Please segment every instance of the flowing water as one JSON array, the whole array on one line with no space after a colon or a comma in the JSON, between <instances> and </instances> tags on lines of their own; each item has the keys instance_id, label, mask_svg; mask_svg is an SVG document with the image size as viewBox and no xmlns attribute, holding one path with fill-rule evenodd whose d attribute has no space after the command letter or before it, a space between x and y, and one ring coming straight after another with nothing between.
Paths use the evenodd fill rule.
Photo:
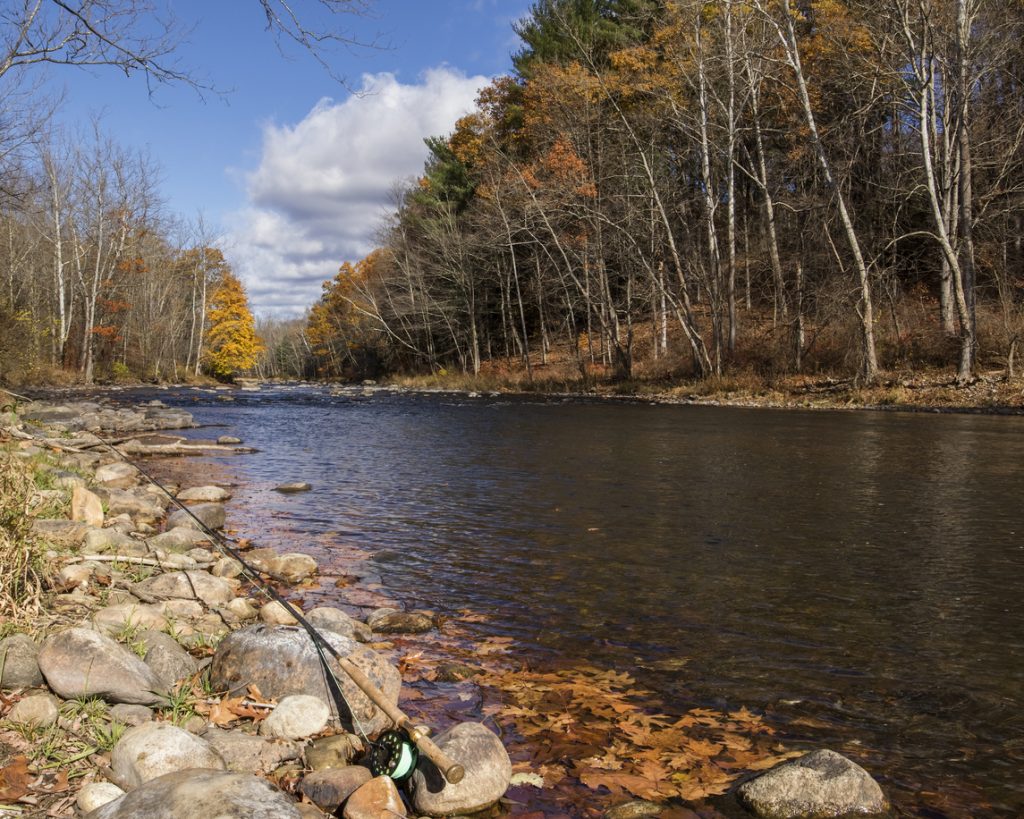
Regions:
<instances>
[{"instance_id":1,"label":"flowing water","mask_svg":"<svg viewBox=\"0 0 1024 819\"><path fill-rule=\"evenodd\" d=\"M222 424L261 452L229 460L242 488L240 532L303 551L313 541L329 563L331 541L368 551L387 592L409 606L488 611L490 631L514 638L520 655L540 664L581 660L630 672L667 704L756 709L766 714L788 745L853 751L879 777L901 814L926 817L1024 815L1024 692L1024 418L864 412L807 412L550 400L540 401L351 392L333 397L324 389L296 387L234 394L230 403L207 391L160 392L164 402L187 406L203 424ZM271 487L288 480L309 480L313 492L282 497Z\"/></svg>"}]
</instances>

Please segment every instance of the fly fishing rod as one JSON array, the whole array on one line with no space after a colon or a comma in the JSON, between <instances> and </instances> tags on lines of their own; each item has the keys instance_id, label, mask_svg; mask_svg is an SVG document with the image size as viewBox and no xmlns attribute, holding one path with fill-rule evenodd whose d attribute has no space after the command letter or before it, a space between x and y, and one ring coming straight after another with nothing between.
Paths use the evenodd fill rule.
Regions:
<instances>
[{"instance_id":1,"label":"fly fishing rod","mask_svg":"<svg viewBox=\"0 0 1024 819\"><path fill-rule=\"evenodd\" d=\"M133 460L101 437L95 436L101 445L131 467L166 495L173 504L186 513L216 548L239 563L247 574L263 593L281 605L307 633L313 644L324 673L325 681L340 717L345 710L352 716L354 727L358 727L358 717L346 700L327 655L343 670L361 692L403 733L404 738L396 731L388 731L375 743L364 737L373 748L370 755L371 771L376 775L386 774L397 780L405 779L411 774L419 754L433 763L448 783L456 784L464 778L465 768L450 758L428 735L429 728L414 723L396 704L392 703L355 663L340 654L307 619L268 582L223 535L212 529L179 500L157 479Z\"/></svg>"}]
</instances>

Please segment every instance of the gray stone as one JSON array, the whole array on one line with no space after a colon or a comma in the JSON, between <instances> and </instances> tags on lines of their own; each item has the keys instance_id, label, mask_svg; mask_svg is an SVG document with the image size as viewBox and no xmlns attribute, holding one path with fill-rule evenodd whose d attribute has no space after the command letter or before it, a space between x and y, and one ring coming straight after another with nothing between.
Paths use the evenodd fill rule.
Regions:
<instances>
[{"instance_id":1,"label":"gray stone","mask_svg":"<svg viewBox=\"0 0 1024 819\"><path fill-rule=\"evenodd\" d=\"M299 553L285 553L278 558L275 565L275 572L292 583L299 583L317 572L318 568L316 560L307 555Z\"/></svg>"},{"instance_id":2,"label":"gray stone","mask_svg":"<svg viewBox=\"0 0 1024 819\"><path fill-rule=\"evenodd\" d=\"M103 781L85 783L79 791L76 797L76 804L83 813L87 813L107 804L124 795L125 791L112 783Z\"/></svg>"},{"instance_id":3,"label":"gray stone","mask_svg":"<svg viewBox=\"0 0 1024 819\"><path fill-rule=\"evenodd\" d=\"M300 786L301 792L319 807L331 814L353 793L372 778L370 771L361 765L312 772L306 775Z\"/></svg>"},{"instance_id":4,"label":"gray stone","mask_svg":"<svg viewBox=\"0 0 1024 819\"><path fill-rule=\"evenodd\" d=\"M169 773L195 768L214 769L225 769L225 763L218 753L204 740L180 728L165 722L148 722L126 730L111 753L111 769L131 790L146 782Z\"/></svg>"},{"instance_id":5,"label":"gray stone","mask_svg":"<svg viewBox=\"0 0 1024 819\"><path fill-rule=\"evenodd\" d=\"M122 723L129 727L138 725L152 720L154 715L153 711L146 706L121 703L113 706L109 709L109 714L112 720Z\"/></svg>"},{"instance_id":6,"label":"gray stone","mask_svg":"<svg viewBox=\"0 0 1024 819\"><path fill-rule=\"evenodd\" d=\"M421 612L405 612L383 609L372 613L367 619L367 624L374 632L388 634L420 634L431 630L435 627L432 617Z\"/></svg>"},{"instance_id":7,"label":"gray stone","mask_svg":"<svg viewBox=\"0 0 1024 819\"><path fill-rule=\"evenodd\" d=\"M888 809L888 804L877 782L859 765L831 750L820 749L793 761L782 763L763 774L741 785L736 791L740 801L761 819L825 819L850 815L875 815L883 813Z\"/></svg>"},{"instance_id":8,"label":"gray stone","mask_svg":"<svg viewBox=\"0 0 1024 819\"><path fill-rule=\"evenodd\" d=\"M97 483L102 484L110 488L128 488L136 483L138 474L137 470L128 463L116 462L98 468L94 475L94 479Z\"/></svg>"},{"instance_id":9,"label":"gray stone","mask_svg":"<svg viewBox=\"0 0 1024 819\"><path fill-rule=\"evenodd\" d=\"M254 606L246 598L235 598L224 607L224 610L240 622L248 620L254 619L258 616L258 612Z\"/></svg>"},{"instance_id":10,"label":"gray stone","mask_svg":"<svg viewBox=\"0 0 1024 819\"><path fill-rule=\"evenodd\" d=\"M38 664L39 647L32 638L25 634L16 633L0 641L0 688L6 689L38 687L45 683Z\"/></svg>"},{"instance_id":11,"label":"gray stone","mask_svg":"<svg viewBox=\"0 0 1024 819\"><path fill-rule=\"evenodd\" d=\"M268 625L283 625L281 626L295 625L297 620L280 602L275 600L267 603L261 607L259 614L261 620Z\"/></svg>"},{"instance_id":12,"label":"gray stone","mask_svg":"<svg viewBox=\"0 0 1024 819\"><path fill-rule=\"evenodd\" d=\"M162 602L161 606L161 610L166 617L176 620L194 620L203 617L205 613L205 609L199 601L173 598Z\"/></svg>"},{"instance_id":13,"label":"gray stone","mask_svg":"<svg viewBox=\"0 0 1024 819\"><path fill-rule=\"evenodd\" d=\"M258 737L239 730L226 730L211 726L201 736L223 757L229 771L269 774L286 761L299 759L301 755L301 745L283 739Z\"/></svg>"},{"instance_id":14,"label":"gray stone","mask_svg":"<svg viewBox=\"0 0 1024 819\"><path fill-rule=\"evenodd\" d=\"M297 493L308 491L312 488L310 484L305 482L291 482L279 485L275 487L275 491L286 494Z\"/></svg>"},{"instance_id":15,"label":"gray stone","mask_svg":"<svg viewBox=\"0 0 1024 819\"><path fill-rule=\"evenodd\" d=\"M304 615L309 623L318 629L326 629L354 639L355 621L345 611L333 607L321 606L311 610Z\"/></svg>"},{"instance_id":16,"label":"gray stone","mask_svg":"<svg viewBox=\"0 0 1024 819\"><path fill-rule=\"evenodd\" d=\"M86 533L83 548L87 553L96 554L109 552L122 555L135 556L141 556L147 554L149 550L145 544L114 528L107 528L103 529L91 529Z\"/></svg>"},{"instance_id":17,"label":"gray stone","mask_svg":"<svg viewBox=\"0 0 1024 819\"><path fill-rule=\"evenodd\" d=\"M112 515L127 514L136 520L155 521L163 517L166 510L166 504L153 495L144 491L136 490L109 489L105 491L107 498L108 514Z\"/></svg>"},{"instance_id":18,"label":"gray stone","mask_svg":"<svg viewBox=\"0 0 1024 819\"><path fill-rule=\"evenodd\" d=\"M178 552L185 552L204 544L209 544L209 537L194 528L179 526L170 529L160 534L147 539L147 544L151 549Z\"/></svg>"},{"instance_id":19,"label":"gray stone","mask_svg":"<svg viewBox=\"0 0 1024 819\"><path fill-rule=\"evenodd\" d=\"M435 677L437 681L444 682L460 682L482 673L482 669L462 663L444 663L437 667Z\"/></svg>"},{"instance_id":20,"label":"gray stone","mask_svg":"<svg viewBox=\"0 0 1024 819\"><path fill-rule=\"evenodd\" d=\"M81 563L76 564L72 564L62 567L58 573L57 580L59 586L66 590L88 585L92 577L95 570L94 566Z\"/></svg>"},{"instance_id":21,"label":"gray stone","mask_svg":"<svg viewBox=\"0 0 1024 819\"><path fill-rule=\"evenodd\" d=\"M437 817L474 813L493 804L503 796L509 785L512 773L509 757L499 738L483 725L469 722L458 724L436 737L435 742L450 758L465 768L465 777L457 784L447 783L434 765L422 757L410 780L414 807L419 813Z\"/></svg>"},{"instance_id":22,"label":"gray stone","mask_svg":"<svg viewBox=\"0 0 1024 819\"><path fill-rule=\"evenodd\" d=\"M236 559L229 557L223 557L213 565L210 571L214 576L221 577L237 577L241 575L243 571L242 564Z\"/></svg>"},{"instance_id":23,"label":"gray stone","mask_svg":"<svg viewBox=\"0 0 1024 819\"><path fill-rule=\"evenodd\" d=\"M343 812L344 819L380 819L397 816L402 817L407 815L405 806L393 780L386 776L379 776L368 781L351 794L347 800Z\"/></svg>"},{"instance_id":24,"label":"gray stone","mask_svg":"<svg viewBox=\"0 0 1024 819\"><path fill-rule=\"evenodd\" d=\"M183 599L199 599L208 606L215 607L229 602L234 596L233 589L224 579L214 577L203 571L183 571L168 573L147 579L138 585L139 590L158 599L178 598Z\"/></svg>"},{"instance_id":25,"label":"gray stone","mask_svg":"<svg viewBox=\"0 0 1024 819\"><path fill-rule=\"evenodd\" d=\"M303 819L291 798L264 779L249 774L206 770L186 770L169 774L150 781L115 801L101 807L87 815L85 819L197 819Z\"/></svg>"},{"instance_id":26,"label":"gray stone","mask_svg":"<svg viewBox=\"0 0 1024 819\"><path fill-rule=\"evenodd\" d=\"M104 511L99 497L87 489L81 486L75 486L72 492L71 505L71 520L80 521L94 527L102 527L104 519Z\"/></svg>"},{"instance_id":27,"label":"gray stone","mask_svg":"<svg viewBox=\"0 0 1024 819\"><path fill-rule=\"evenodd\" d=\"M186 489L177 494L177 499L184 502L221 503L231 498L231 493L218 486L209 485Z\"/></svg>"},{"instance_id":28,"label":"gray stone","mask_svg":"<svg viewBox=\"0 0 1024 819\"><path fill-rule=\"evenodd\" d=\"M86 484L85 479L79 475L69 471L58 470L53 473L54 477L54 485L59 488L64 489L73 489L80 486L85 488Z\"/></svg>"},{"instance_id":29,"label":"gray stone","mask_svg":"<svg viewBox=\"0 0 1024 819\"><path fill-rule=\"evenodd\" d=\"M96 630L109 636L114 636L128 628L139 628L159 630L166 628L168 623L161 610L153 606L141 604L120 604L99 609L93 616L93 624Z\"/></svg>"},{"instance_id":30,"label":"gray stone","mask_svg":"<svg viewBox=\"0 0 1024 819\"><path fill-rule=\"evenodd\" d=\"M306 766L315 771L346 767L359 754L363 752L363 743L356 734L343 733L314 739L305 750L305 758Z\"/></svg>"},{"instance_id":31,"label":"gray stone","mask_svg":"<svg viewBox=\"0 0 1024 819\"><path fill-rule=\"evenodd\" d=\"M40 693L25 697L16 703L8 714L7 719L12 723L42 727L49 727L57 721L59 714L59 703L57 699L48 693Z\"/></svg>"},{"instance_id":32,"label":"gray stone","mask_svg":"<svg viewBox=\"0 0 1024 819\"><path fill-rule=\"evenodd\" d=\"M208 565L214 563L217 558L215 554L211 550L206 548L197 547L189 550L186 554L198 564Z\"/></svg>"},{"instance_id":33,"label":"gray stone","mask_svg":"<svg viewBox=\"0 0 1024 819\"><path fill-rule=\"evenodd\" d=\"M163 683L137 656L111 639L95 631L82 628L74 628L49 636L41 647L38 658L39 667L49 687L63 699L98 696L110 701L147 705L159 703L162 699Z\"/></svg>"},{"instance_id":34,"label":"gray stone","mask_svg":"<svg viewBox=\"0 0 1024 819\"><path fill-rule=\"evenodd\" d=\"M270 715L260 723L259 731L260 735L288 740L302 740L319 733L325 729L330 718L331 712L327 704L319 698L314 696L300 694L288 696L282 699Z\"/></svg>"},{"instance_id":35,"label":"gray stone","mask_svg":"<svg viewBox=\"0 0 1024 819\"><path fill-rule=\"evenodd\" d=\"M217 438L217 443L221 445L237 445L243 443L242 439L235 436L226 435L222 435Z\"/></svg>"},{"instance_id":36,"label":"gray stone","mask_svg":"<svg viewBox=\"0 0 1024 819\"><path fill-rule=\"evenodd\" d=\"M190 677L198 671L198 662L189 654L169 635L159 631L150 631L141 636L148 647L143 661L163 682L169 690L179 681Z\"/></svg>"},{"instance_id":37,"label":"gray stone","mask_svg":"<svg viewBox=\"0 0 1024 819\"><path fill-rule=\"evenodd\" d=\"M293 694L310 694L333 706L318 655L310 638L303 629L297 627L252 625L231 633L221 642L214 656L210 672L212 684L220 690L241 690L250 684L256 684L265 696L280 699ZM322 636L342 657L346 657L366 674L377 688L393 703L397 703L401 684L399 672L375 652L343 636L327 631ZM345 672L332 661L332 666L346 700L365 733L374 733L390 725L390 720L358 688ZM351 730L350 714L342 714L343 720Z\"/></svg>"},{"instance_id":38,"label":"gray stone","mask_svg":"<svg viewBox=\"0 0 1024 819\"><path fill-rule=\"evenodd\" d=\"M193 517L197 518L207 527L211 529L222 529L226 521L224 506L219 503L200 503L189 507L188 513L180 509L169 516L167 522L167 528L182 526L199 530L201 528Z\"/></svg>"},{"instance_id":39,"label":"gray stone","mask_svg":"<svg viewBox=\"0 0 1024 819\"><path fill-rule=\"evenodd\" d=\"M59 519L33 519L31 527L32 531L45 540L55 545L66 546L77 546L82 543L89 529L87 525L81 522Z\"/></svg>"}]
</instances>

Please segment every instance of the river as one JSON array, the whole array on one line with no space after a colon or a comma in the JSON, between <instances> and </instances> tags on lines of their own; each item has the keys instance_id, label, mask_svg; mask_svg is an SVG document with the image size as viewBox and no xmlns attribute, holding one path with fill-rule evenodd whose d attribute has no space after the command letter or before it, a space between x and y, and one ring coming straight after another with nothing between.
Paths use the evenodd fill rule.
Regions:
<instances>
[{"instance_id":1,"label":"river","mask_svg":"<svg viewBox=\"0 0 1024 819\"><path fill-rule=\"evenodd\" d=\"M332 541L370 552L385 590L407 605L489 612L489 630L514 639L520 655L539 665L580 660L630 672L669 706L746 707L765 714L789 746L850 751L877 776L903 816L1016 816L1024 812L1021 764L1024 759L1024 418L968 415L773 410L388 393L332 395L324 388L288 387L251 392L161 391L155 395L261 450L229 461L242 487L236 525L242 534L296 551L313 542L329 563ZM282 496L271 488L286 480L309 480L312 492Z\"/></svg>"}]
</instances>

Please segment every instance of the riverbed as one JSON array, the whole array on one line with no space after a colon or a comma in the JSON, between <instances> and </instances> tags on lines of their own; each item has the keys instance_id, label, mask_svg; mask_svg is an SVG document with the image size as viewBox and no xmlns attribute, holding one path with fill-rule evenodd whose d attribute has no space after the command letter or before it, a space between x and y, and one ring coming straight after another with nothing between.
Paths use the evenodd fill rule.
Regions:
<instances>
[{"instance_id":1,"label":"riverbed","mask_svg":"<svg viewBox=\"0 0 1024 819\"><path fill-rule=\"evenodd\" d=\"M312 552L329 567L333 554L365 553L380 582L378 597L444 612L471 610L489 615L488 632L514 641L516 656L533 667L564 667L580 662L629 672L668 709L745 707L765 715L788 748L830 747L856 758L878 778L903 816L1012 816L1024 811L1020 770L1024 755L1024 508L1024 418L857 412L818 412L414 394L294 386L254 391L160 390L151 396L187 408L205 425L196 435L236 434L260 452L228 461L240 487L233 522L239 534L279 548ZM312 492L280 495L272 487L290 480L310 481ZM344 590L327 587L319 594L344 598Z\"/></svg>"}]
</instances>

